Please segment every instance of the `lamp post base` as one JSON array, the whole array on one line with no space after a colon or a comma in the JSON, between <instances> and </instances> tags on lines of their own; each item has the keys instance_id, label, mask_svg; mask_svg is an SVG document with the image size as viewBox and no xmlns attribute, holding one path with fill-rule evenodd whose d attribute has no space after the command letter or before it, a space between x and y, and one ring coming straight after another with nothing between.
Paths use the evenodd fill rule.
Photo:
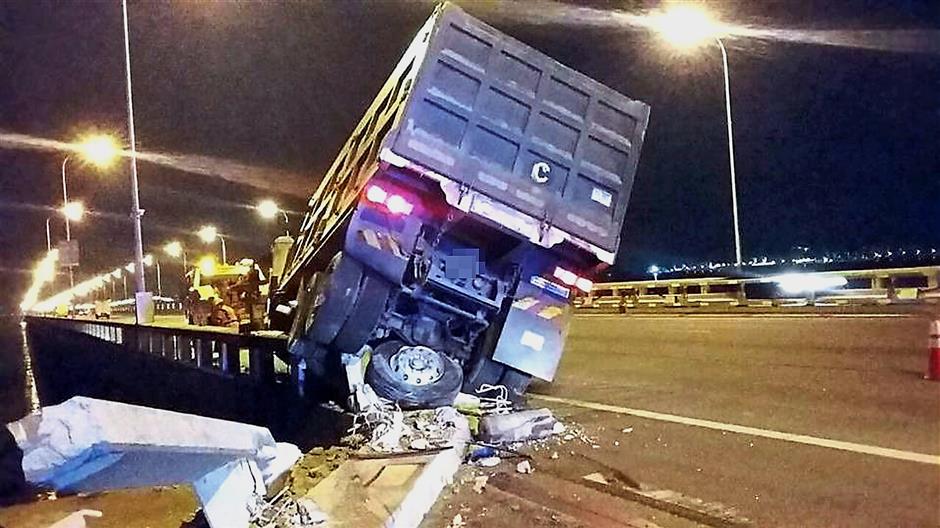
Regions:
<instances>
[{"instance_id":1,"label":"lamp post base","mask_svg":"<svg viewBox=\"0 0 940 528\"><path fill-rule=\"evenodd\" d=\"M149 324L154 322L155 316L155 306L152 292L137 292L135 295L135 312L137 324Z\"/></svg>"}]
</instances>

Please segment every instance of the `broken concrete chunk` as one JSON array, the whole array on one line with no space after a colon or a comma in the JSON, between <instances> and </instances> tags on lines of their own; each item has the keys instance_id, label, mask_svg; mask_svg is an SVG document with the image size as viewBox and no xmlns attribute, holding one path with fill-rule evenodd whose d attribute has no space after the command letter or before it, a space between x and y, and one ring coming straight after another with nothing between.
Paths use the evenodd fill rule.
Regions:
<instances>
[{"instance_id":1,"label":"broken concrete chunk","mask_svg":"<svg viewBox=\"0 0 940 528\"><path fill-rule=\"evenodd\" d=\"M555 429L558 422L549 409L541 409L529 410L500 415L490 415L482 417L480 423L480 437L483 441L495 443L508 443L545 438L554 434Z\"/></svg>"},{"instance_id":2,"label":"broken concrete chunk","mask_svg":"<svg viewBox=\"0 0 940 528\"><path fill-rule=\"evenodd\" d=\"M517 464L516 469L517 472L523 474L531 474L534 470L528 460L523 460Z\"/></svg>"},{"instance_id":3,"label":"broken concrete chunk","mask_svg":"<svg viewBox=\"0 0 940 528\"><path fill-rule=\"evenodd\" d=\"M598 483L604 485L608 485L609 483L605 477L600 473L596 472L583 476L582 479Z\"/></svg>"},{"instance_id":4,"label":"broken concrete chunk","mask_svg":"<svg viewBox=\"0 0 940 528\"><path fill-rule=\"evenodd\" d=\"M482 475L483 476L478 476L474 478L473 490L479 494L483 492L488 482L488 476Z\"/></svg>"}]
</instances>

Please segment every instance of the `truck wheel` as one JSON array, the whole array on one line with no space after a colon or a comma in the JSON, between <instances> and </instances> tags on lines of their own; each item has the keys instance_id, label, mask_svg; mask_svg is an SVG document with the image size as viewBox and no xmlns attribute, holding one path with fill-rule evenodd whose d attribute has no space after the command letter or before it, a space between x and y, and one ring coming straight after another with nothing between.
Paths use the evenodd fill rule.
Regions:
<instances>
[{"instance_id":1,"label":"truck wheel","mask_svg":"<svg viewBox=\"0 0 940 528\"><path fill-rule=\"evenodd\" d=\"M531 381L530 375L505 364L494 361L492 357L504 324L504 320L498 320L488 329L466 374L463 385L463 391L469 394L476 395L479 388L484 385L502 385L507 388L509 399L515 404L523 403L525 393ZM492 393L484 396L493 397Z\"/></svg>"},{"instance_id":2,"label":"truck wheel","mask_svg":"<svg viewBox=\"0 0 940 528\"><path fill-rule=\"evenodd\" d=\"M378 276L366 274L364 278L354 305L348 317L335 337L332 346L339 351L347 353L356 353L370 338L386 308L386 304L391 293L391 285L386 281Z\"/></svg>"},{"instance_id":3,"label":"truck wheel","mask_svg":"<svg viewBox=\"0 0 940 528\"><path fill-rule=\"evenodd\" d=\"M334 341L355 306L363 276L362 266L356 261L339 253L332 260L322 285L317 286L315 296L324 296L321 304L317 307L310 307L316 310L313 321L307 333L307 337L319 343L328 344Z\"/></svg>"},{"instance_id":4,"label":"truck wheel","mask_svg":"<svg viewBox=\"0 0 940 528\"><path fill-rule=\"evenodd\" d=\"M403 408L428 408L452 405L462 385L463 376L460 366L451 358L439 352L424 346L408 346L398 340L382 342L374 351L366 373L366 381L379 396L394 401Z\"/></svg>"}]
</instances>

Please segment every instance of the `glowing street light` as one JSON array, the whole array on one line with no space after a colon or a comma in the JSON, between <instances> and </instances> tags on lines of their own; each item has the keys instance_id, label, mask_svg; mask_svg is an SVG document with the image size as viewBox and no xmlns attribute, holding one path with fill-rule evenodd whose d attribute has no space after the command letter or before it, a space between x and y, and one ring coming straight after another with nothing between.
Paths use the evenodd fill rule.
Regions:
<instances>
[{"instance_id":1,"label":"glowing street light","mask_svg":"<svg viewBox=\"0 0 940 528\"><path fill-rule=\"evenodd\" d=\"M709 14L700 7L689 5L677 5L664 11L650 15L650 27L657 32L670 44L682 50L689 50L711 41L715 42L721 51L724 76L726 119L731 182L735 253L735 265L740 268L742 261L737 196L730 94L730 80L727 53L721 38L727 33L726 27L713 19Z\"/></svg>"},{"instance_id":2,"label":"glowing street light","mask_svg":"<svg viewBox=\"0 0 940 528\"><path fill-rule=\"evenodd\" d=\"M188 269L187 260L187 256L185 250L182 245L179 241L170 241L164 245L163 249L166 254L174 258L182 258L182 262L184 270Z\"/></svg>"},{"instance_id":3,"label":"glowing street light","mask_svg":"<svg viewBox=\"0 0 940 528\"><path fill-rule=\"evenodd\" d=\"M101 168L108 168L121 154L121 150L114 138L106 135L95 135L87 138L79 143L77 150L84 159Z\"/></svg>"},{"instance_id":4,"label":"glowing street light","mask_svg":"<svg viewBox=\"0 0 940 528\"><path fill-rule=\"evenodd\" d=\"M74 201L66 203L61 209L61 212L67 220L76 221L80 221L85 213L85 208L83 203Z\"/></svg>"},{"instance_id":5,"label":"glowing street light","mask_svg":"<svg viewBox=\"0 0 940 528\"><path fill-rule=\"evenodd\" d=\"M654 280L658 280L658 274L659 274L661 270L657 265L654 264L648 267L648 273L652 274Z\"/></svg>"},{"instance_id":6,"label":"glowing street light","mask_svg":"<svg viewBox=\"0 0 940 528\"><path fill-rule=\"evenodd\" d=\"M213 242L217 238L220 240L222 261L223 264L227 263L227 259L225 239L214 226L208 225L201 227L197 234L204 243L209 244Z\"/></svg>"},{"instance_id":7,"label":"glowing street light","mask_svg":"<svg viewBox=\"0 0 940 528\"><path fill-rule=\"evenodd\" d=\"M290 221L286 211L282 210L273 200L268 199L260 201L255 208L261 217L268 220L273 220L280 214L282 215L285 223L285 228L289 227ZM287 233L289 236L289 229Z\"/></svg>"}]
</instances>

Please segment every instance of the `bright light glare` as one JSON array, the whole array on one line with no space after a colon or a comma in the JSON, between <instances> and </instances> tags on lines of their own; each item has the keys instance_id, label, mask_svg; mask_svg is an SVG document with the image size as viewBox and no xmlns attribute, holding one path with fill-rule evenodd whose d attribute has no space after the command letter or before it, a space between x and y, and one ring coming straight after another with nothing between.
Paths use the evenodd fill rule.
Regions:
<instances>
[{"instance_id":1,"label":"bright light glare","mask_svg":"<svg viewBox=\"0 0 940 528\"><path fill-rule=\"evenodd\" d=\"M579 276L575 284L577 288L586 293L590 293L593 288L593 282L588 279Z\"/></svg>"},{"instance_id":2,"label":"bright light glare","mask_svg":"<svg viewBox=\"0 0 940 528\"><path fill-rule=\"evenodd\" d=\"M148 254L143 257L142 261L145 266L153 266L154 262L154 259L152 254Z\"/></svg>"},{"instance_id":3,"label":"bright light glare","mask_svg":"<svg viewBox=\"0 0 940 528\"><path fill-rule=\"evenodd\" d=\"M112 137L104 135L96 135L83 140L79 145L78 150L82 157L95 165L103 168L108 166L120 155L120 150Z\"/></svg>"},{"instance_id":4,"label":"bright light glare","mask_svg":"<svg viewBox=\"0 0 940 528\"><path fill-rule=\"evenodd\" d=\"M413 211L413 205L400 195L392 195L386 200L385 204L389 211L394 214L407 215Z\"/></svg>"},{"instance_id":5,"label":"bright light glare","mask_svg":"<svg viewBox=\"0 0 940 528\"><path fill-rule=\"evenodd\" d=\"M56 272L56 264L58 260L58 250L54 249L46 254L46 255L37 265L33 272L33 281L24 298L19 307L25 311L34 308L39 301L38 297L44 284L54 280Z\"/></svg>"},{"instance_id":6,"label":"bright light glare","mask_svg":"<svg viewBox=\"0 0 940 528\"><path fill-rule=\"evenodd\" d=\"M772 278L784 292L796 294L798 293L828 290L839 288L847 285L847 280L845 277L836 275L821 275L792 273L794 274L785 274Z\"/></svg>"},{"instance_id":7,"label":"bright light glare","mask_svg":"<svg viewBox=\"0 0 940 528\"><path fill-rule=\"evenodd\" d=\"M655 274L660 272L660 268L656 265L655 264L648 267L648 273Z\"/></svg>"},{"instance_id":8,"label":"bright light glare","mask_svg":"<svg viewBox=\"0 0 940 528\"><path fill-rule=\"evenodd\" d=\"M166 244L163 249L165 253L175 258L179 258L183 252L183 248L181 243L177 241L171 241Z\"/></svg>"},{"instance_id":9,"label":"bright light glare","mask_svg":"<svg viewBox=\"0 0 940 528\"><path fill-rule=\"evenodd\" d=\"M127 271L131 273L134 273L135 271L135 264L133 263L129 263L123 268Z\"/></svg>"},{"instance_id":10,"label":"bright light glare","mask_svg":"<svg viewBox=\"0 0 940 528\"><path fill-rule=\"evenodd\" d=\"M565 284L570 286L576 284L578 277L575 273L560 267L556 267L553 274L554 277L560 280Z\"/></svg>"},{"instance_id":11,"label":"bright light glare","mask_svg":"<svg viewBox=\"0 0 940 528\"><path fill-rule=\"evenodd\" d=\"M111 276L112 276L115 278L120 278L122 277L122 273L121 269L116 269L111 272Z\"/></svg>"},{"instance_id":12,"label":"bright light glare","mask_svg":"<svg viewBox=\"0 0 940 528\"><path fill-rule=\"evenodd\" d=\"M366 198L370 201L376 203L384 203L388 196L386 191L380 187L375 185L372 185L367 189L366 194Z\"/></svg>"},{"instance_id":13,"label":"bright light glare","mask_svg":"<svg viewBox=\"0 0 940 528\"><path fill-rule=\"evenodd\" d=\"M199 260L198 264L200 271L203 275L210 276L214 274L216 269L216 262L214 257L210 256L205 256Z\"/></svg>"},{"instance_id":14,"label":"bright light glare","mask_svg":"<svg viewBox=\"0 0 940 528\"><path fill-rule=\"evenodd\" d=\"M709 40L720 37L724 33L722 25L716 22L703 8L693 5L676 5L666 10L650 15L650 26L662 36L668 42L679 49L691 49Z\"/></svg>"},{"instance_id":15,"label":"bright light glare","mask_svg":"<svg viewBox=\"0 0 940 528\"><path fill-rule=\"evenodd\" d=\"M273 219L277 216L280 211L280 209L276 202L270 199L259 202L256 208L258 212L263 218L268 219Z\"/></svg>"},{"instance_id":16,"label":"bright light glare","mask_svg":"<svg viewBox=\"0 0 940 528\"><path fill-rule=\"evenodd\" d=\"M197 233L200 239L205 243L211 243L217 238L218 234L218 230L213 226L203 226Z\"/></svg>"},{"instance_id":17,"label":"bright light glare","mask_svg":"<svg viewBox=\"0 0 940 528\"><path fill-rule=\"evenodd\" d=\"M80 221L85 213L85 206L80 202L67 202L61 209L62 214L68 219L72 221Z\"/></svg>"}]
</instances>

